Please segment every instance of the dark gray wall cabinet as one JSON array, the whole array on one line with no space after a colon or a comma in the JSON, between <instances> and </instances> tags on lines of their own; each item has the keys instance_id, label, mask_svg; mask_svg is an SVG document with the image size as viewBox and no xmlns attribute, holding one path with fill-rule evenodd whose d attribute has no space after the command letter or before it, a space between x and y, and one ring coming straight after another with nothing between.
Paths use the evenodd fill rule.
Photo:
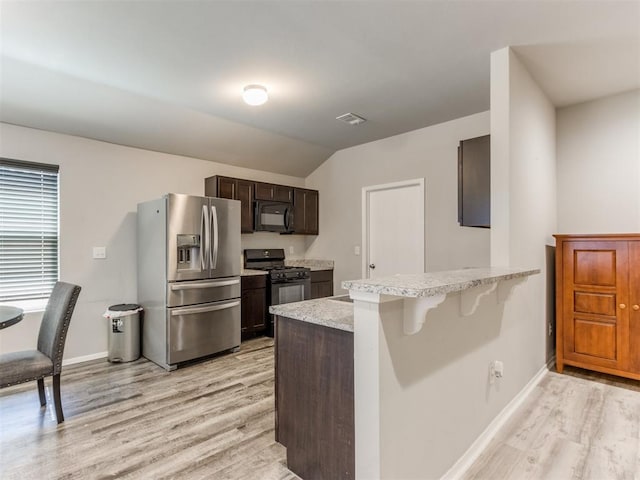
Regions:
<instances>
[{"instance_id":1,"label":"dark gray wall cabinet","mask_svg":"<svg viewBox=\"0 0 640 480\"><path fill-rule=\"evenodd\" d=\"M458 149L458 221L461 226L490 228L490 135L460 141Z\"/></svg>"}]
</instances>

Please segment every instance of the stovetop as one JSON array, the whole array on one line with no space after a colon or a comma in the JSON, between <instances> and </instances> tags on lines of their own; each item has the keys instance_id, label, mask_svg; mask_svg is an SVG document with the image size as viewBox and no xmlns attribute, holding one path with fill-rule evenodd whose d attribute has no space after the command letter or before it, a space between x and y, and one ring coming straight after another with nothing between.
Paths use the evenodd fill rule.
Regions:
<instances>
[{"instance_id":1,"label":"stovetop","mask_svg":"<svg viewBox=\"0 0 640 480\"><path fill-rule=\"evenodd\" d=\"M305 267L285 266L284 261L285 257L284 253L284 249L248 249L244 251L244 268L264 271L268 271L271 280L282 280L305 279L310 277L310 269Z\"/></svg>"},{"instance_id":2,"label":"stovetop","mask_svg":"<svg viewBox=\"0 0 640 480\"><path fill-rule=\"evenodd\" d=\"M299 269L302 267L297 267L281 265L263 266L261 266L255 267L248 264L247 263L246 268L256 270L266 271L270 271L291 270Z\"/></svg>"}]
</instances>

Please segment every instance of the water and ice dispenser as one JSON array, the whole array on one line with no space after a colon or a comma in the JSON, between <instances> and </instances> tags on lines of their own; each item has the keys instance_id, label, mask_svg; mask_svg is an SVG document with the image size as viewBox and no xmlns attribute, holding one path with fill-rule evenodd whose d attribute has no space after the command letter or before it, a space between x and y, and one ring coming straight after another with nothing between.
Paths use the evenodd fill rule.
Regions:
<instances>
[{"instance_id":1,"label":"water and ice dispenser","mask_svg":"<svg viewBox=\"0 0 640 480\"><path fill-rule=\"evenodd\" d=\"M177 269L180 270L200 269L201 241L200 235L196 234L177 234Z\"/></svg>"}]
</instances>

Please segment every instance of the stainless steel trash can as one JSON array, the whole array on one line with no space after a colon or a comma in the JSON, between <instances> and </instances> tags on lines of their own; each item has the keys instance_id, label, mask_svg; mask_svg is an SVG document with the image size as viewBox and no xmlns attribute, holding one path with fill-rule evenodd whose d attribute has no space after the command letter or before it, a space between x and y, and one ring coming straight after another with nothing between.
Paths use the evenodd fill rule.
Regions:
<instances>
[{"instance_id":1,"label":"stainless steel trash can","mask_svg":"<svg viewBox=\"0 0 640 480\"><path fill-rule=\"evenodd\" d=\"M140 314L142 307L136 304L119 304L110 306L103 316L108 319L108 360L111 362L130 362L136 360L140 357Z\"/></svg>"}]
</instances>

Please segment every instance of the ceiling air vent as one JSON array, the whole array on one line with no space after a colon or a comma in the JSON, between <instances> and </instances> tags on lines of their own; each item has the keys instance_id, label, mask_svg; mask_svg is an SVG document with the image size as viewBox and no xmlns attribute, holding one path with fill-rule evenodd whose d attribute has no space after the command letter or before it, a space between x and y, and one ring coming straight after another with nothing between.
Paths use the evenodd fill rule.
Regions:
<instances>
[{"instance_id":1,"label":"ceiling air vent","mask_svg":"<svg viewBox=\"0 0 640 480\"><path fill-rule=\"evenodd\" d=\"M353 113L347 113L336 117L336 119L355 126L363 123L367 121L366 119L357 115Z\"/></svg>"}]
</instances>

